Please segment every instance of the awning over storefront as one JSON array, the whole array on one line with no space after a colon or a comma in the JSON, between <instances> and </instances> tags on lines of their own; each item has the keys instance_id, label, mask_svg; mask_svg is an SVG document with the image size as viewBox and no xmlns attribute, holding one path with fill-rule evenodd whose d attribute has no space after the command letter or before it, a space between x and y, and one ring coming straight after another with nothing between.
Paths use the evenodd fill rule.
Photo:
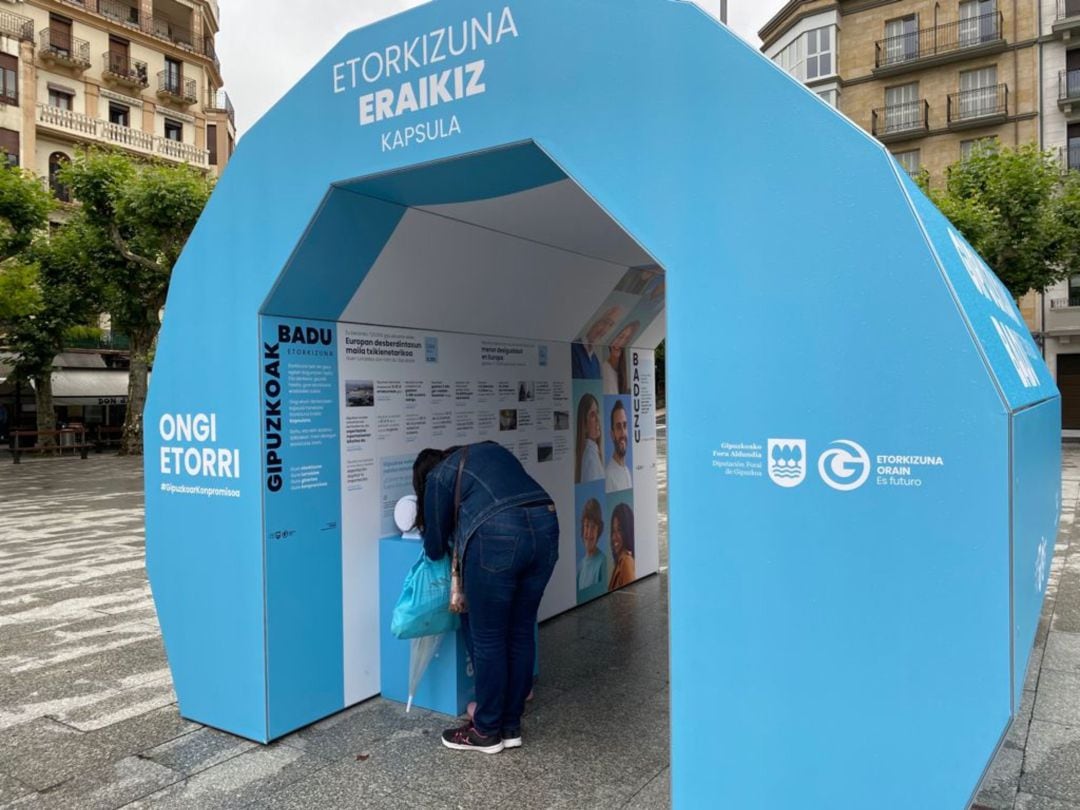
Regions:
<instances>
[{"instance_id":1,"label":"awning over storefront","mask_svg":"<svg viewBox=\"0 0 1080 810\"><path fill-rule=\"evenodd\" d=\"M128 374L127 370L66 369L53 372L53 396L55 405L115 405L126 404L128 389Z\"/></svg>"}]
</instances>

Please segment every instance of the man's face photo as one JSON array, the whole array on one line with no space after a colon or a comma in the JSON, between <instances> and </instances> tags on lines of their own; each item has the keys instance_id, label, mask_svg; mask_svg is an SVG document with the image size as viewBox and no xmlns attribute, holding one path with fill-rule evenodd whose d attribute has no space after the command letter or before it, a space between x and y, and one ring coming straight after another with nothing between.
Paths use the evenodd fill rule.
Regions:
<instances>
[{"instance_id":1,"label":"man's face photo","mask_svg":"<svg viewBox=\"0 0 1080 810\"><path fill-rule=\"evenodd\" d=\"M612 440L616 456L621 457L625 457L627 451L628 441L628 422L625 408L617 406L613 409L612 416Z\"/></svg>"}]
</instances>

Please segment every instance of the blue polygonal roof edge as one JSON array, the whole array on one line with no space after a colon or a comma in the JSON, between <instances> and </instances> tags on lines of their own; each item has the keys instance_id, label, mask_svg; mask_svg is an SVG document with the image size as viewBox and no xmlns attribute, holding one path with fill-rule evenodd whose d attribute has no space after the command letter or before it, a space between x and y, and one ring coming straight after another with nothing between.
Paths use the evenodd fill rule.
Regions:
<instances>
[{"instance_id":1,"label":"blue polygonal roof edge","mask_svg":"<svg viewBox=\"0 0 1080 810\"><path fill-rule=\"evenodd\" d=\"M1052 377L1013 298L996 275L970 244L901 168L894 163L894 171L947 286L1005 405L1015 412L1060 396Z\"/></svg>"},{"instance_id":2,"label":"blue polygonal roof edge","mask_svg":"<svg viewBox=\"0 0 1080 810\"><path fill-rule=\"evenodd\" d=\"M762 275L785 271L775 254L789 258L825 219L811 208L784 229L759 221L747 230L747 217L773 211L784 189L774 181L767 190L772 200L752 187L756 177L783 173L792 190L824 188L832 204L876 201L885 194L886 161L890 188L897 178L885 149L720 25L687 25L690 16L636 13L686 5L665 0L523 0L513 5L523 23L548 36L519 61L534 60L524 74L500 55L490 51L491 97L458 102L465 127L459 136L392 153L376 153L377 139L359 129L353 108L337 110L318 76L368 36L389 41L424 24L503 4L441 0L348 36L244 139L179 264L167 311L185 319L166 318L146 423L165 408L198 411L214 389L221 389L221 429L237 436L248 460L244 488L259 491L258 311L331 183L534 138L582 187L601 196L606 210L668 267L693 269L704 256L717 265L747 263L759 256L742 244L733 250L708 226L726 206L741 244L759 237ZM1000 413L988 414L990 400L1002 403L970 327L962 318L953 319L928 278L919 272L912 283L936 298L919 316L932 336L955 350L941 365L965 372L961 381L932 368L924 374L971 398L980 430L1000 420ZM248 543L246 563L257 559L263 538L253 525L262 517L250 498L213 526L213 537L184 536L186 514L148 499L148 540L176 555ZM797 151L768 128L778 120L764 109L769 99L790 115L800 115L810 135ZM290 166L282 157L282 138L315 131L319 165ZM860 390L829 392L839 380L823 375L812 395L845 414ZM604 85L608 94L591 98L594 109L585 110L580 97L567 104L556 95L591 88L589 67L603 78L629 79ZM627 60L640 55L619 38L657 47L663 56L653 73L631 71ZM897 254L930 274L927 252L909 243L920 222L906 224ZM697 127L734 127L733 120L747 129L746 138L732 128L723 140L734 154L718 155ZM725 119L710 92L731 75L741 76L740 87L730 87L730 119ZM861 228L880 234L880 223L856 207L850 211L852 244L862 239ZM519 92L534 91L527 108L493 109L507 85ZM669 174L646 164L610 165L651 148L663 156ZM828 245L828 257L850 273L855 244ZM631 204L643 187L650 193L674 195L669 206ZM694 316L725 315L715 302L698 295ZM798 307L782 300L769 312L782 326ZM879 205L878 217L896 216L902 194ZM864 430L873 415L856 413L843 431ZM233 661L223 656L214 675L226 687ZM750 278L733 280L733 297L764 281ZM825 280L828 263L812 255L805 264ZM193 352L215 357L213 365L185 365ZM988 465L972 464L970 478L985 484ZM842 167L829 172L839 144L846 152ZM591 31L611 37L613 43L596 48ZM896 267L884 267L881 274L896 283L902 276ZM777 414L784 403L762 402L760 410ZM561 16L578 24L567 31L554 23ZM679 216L695 211L692 232ZM811 288L808 280L792 276L802 293ZM161 479L147 469L148 492ZM207 321L203 330L192 328L196 313ZM213 542L235 528L230 545ZM743 312L729 317L752 328ZM148 438L148 459L153 460L154 437ZM758 424L758 414L747 414L743 422ZM856 280L861 294L870 291L864 280ZM908 327L894 314L896 332ZM769 98L742 98L759 90ZM579 122L562 118L580 110Z\"/></svg>"}]
</instances>

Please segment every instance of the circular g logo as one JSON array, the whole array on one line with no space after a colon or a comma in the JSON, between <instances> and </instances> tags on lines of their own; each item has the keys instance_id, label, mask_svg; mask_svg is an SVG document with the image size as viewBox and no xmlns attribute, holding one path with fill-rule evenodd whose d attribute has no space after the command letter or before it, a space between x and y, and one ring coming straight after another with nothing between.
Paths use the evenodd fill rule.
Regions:
<instances>
[{"instance_id":1,"label":"circular g logo","mask_svg":"<svg viewBox=\"0 0 1080 810\"><path fill-rule=\"evenodd\" d=\"M819 456L818 471L823 481L830 487L839 491L852 491L862 486L868 478L871 468L867 452L856 442L845 440L838 440L831 443L830 447Z\"/></svg>"}]
</instances>

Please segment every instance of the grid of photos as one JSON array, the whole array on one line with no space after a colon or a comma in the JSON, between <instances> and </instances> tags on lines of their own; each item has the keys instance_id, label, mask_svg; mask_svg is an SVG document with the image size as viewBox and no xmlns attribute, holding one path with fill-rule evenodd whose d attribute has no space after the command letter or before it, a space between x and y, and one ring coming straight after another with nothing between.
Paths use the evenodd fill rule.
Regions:
<instances>
[{"instance_id":1,"label":"grid of photos","mask_svg":"<svg viewBox=\"0 0 1080 810\"><path fill-rule=\"evenodd\" d=\"M632 443L630 439L631 407L631 377L628 360L633 341L654 319L663 305L664 277L659 267L631 268L571 346L574 409L570 416L573 426L577 597L578 605L636 581Z\"/></svg>"}]
</instances>

